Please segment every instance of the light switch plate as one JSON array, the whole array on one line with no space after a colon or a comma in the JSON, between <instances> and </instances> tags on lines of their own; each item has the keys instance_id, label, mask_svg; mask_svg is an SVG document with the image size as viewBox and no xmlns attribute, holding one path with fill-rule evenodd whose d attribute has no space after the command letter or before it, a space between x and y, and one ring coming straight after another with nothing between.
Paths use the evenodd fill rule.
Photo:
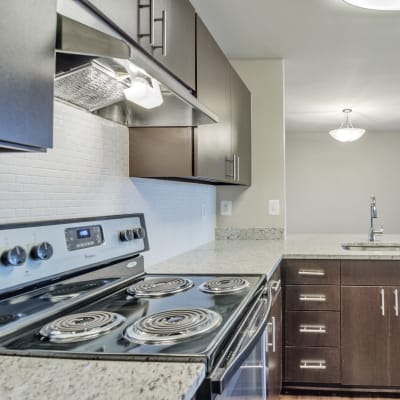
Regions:
<instances>
[{"instance_id":1,"label":"light switch plate","mask_svg":"<svg viewBox=\"0 0 400 400\"><path fill-rule=\"evenodd\" d=\"M223 216L231 216L232 214L232 201L221 200L220 205L220 215Z\"/></svg>"},{"instance_id":2,"label":"light switch plate","mask_svg":"<svg viewBox=\"0 0 400 400\"><path fill-rule=\"evenodd\" d=\"M279 200L269 200L269 201L268 209L269 215L280 215L280 204Z\"/></svg>"}]
</instances>

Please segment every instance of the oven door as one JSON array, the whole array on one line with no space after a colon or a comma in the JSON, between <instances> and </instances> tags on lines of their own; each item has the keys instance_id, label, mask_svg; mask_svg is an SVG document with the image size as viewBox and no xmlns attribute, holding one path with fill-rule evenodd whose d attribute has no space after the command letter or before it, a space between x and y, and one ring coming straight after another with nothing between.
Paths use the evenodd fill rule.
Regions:
<instances>
[{"instance_id":1,"label":"oven door","mask_svg":"<svg viewBox=\"0 0 400 400\"><path fill-rule=\"evenodd\" d=\"M209 378L211 385L212 398L216 400L229 399L233 399L237 400L241 399L264 400L267 398L267 378L268 374L267 365L267 322L271 307L271 296L259 298L247 314L247 317L241 323Z\"/></svg>"}]
</instances>

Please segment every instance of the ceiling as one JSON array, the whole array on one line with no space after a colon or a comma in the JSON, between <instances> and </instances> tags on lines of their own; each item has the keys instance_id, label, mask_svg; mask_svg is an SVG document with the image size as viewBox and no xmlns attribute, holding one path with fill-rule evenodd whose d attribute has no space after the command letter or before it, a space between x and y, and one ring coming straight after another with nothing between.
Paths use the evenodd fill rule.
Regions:
<instances>
[{"instance_id":1,"label":"ceiling","mask_svg":"<svg viewBox=\"0 0 400 400\"><path fill-rule=\"evenodd\" d=\"M400 12L387 12L366 10L351 6L339 0L191 0L197 11L229 58L284 58L285 65L286 131L324 131L337 128L342 121L342 108L353 108L352 121L354 125L372 131L400 131Z\"/></svg>"}]
</instances>

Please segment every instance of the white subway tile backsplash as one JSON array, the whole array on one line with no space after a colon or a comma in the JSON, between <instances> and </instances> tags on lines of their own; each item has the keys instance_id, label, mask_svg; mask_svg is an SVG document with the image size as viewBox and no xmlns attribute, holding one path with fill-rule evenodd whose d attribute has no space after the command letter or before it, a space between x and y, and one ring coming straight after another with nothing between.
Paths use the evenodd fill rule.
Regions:
<instances>
[{"instance_id":1,"label":"white subway tile backsplash","mask_svg":"<svg viewBox=\"0 0 400 400\"><path fill-rule=\"evenodd\" d=\"M215 187L207 185L129 178L128 130L124 127L56 102L55 107L54 138L54 148L44 153L0 153L0 223L106 215L134 212L144 212L147 220L151 251L146 257L146 264L150 265L214 239L215 217ZM205 217L202 217L203 202L206 208Z\"/></svg>"}]
</instances>

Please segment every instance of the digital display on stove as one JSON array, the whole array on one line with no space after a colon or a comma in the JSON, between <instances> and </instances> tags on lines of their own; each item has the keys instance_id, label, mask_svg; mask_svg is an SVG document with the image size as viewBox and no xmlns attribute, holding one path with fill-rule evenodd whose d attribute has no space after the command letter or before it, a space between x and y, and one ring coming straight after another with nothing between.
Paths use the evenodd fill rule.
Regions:
<instances>
[{"instance_id":1,"label":"digital display on stove","mask_svg":"<svg viewBox=\"0 0 400 400\"><path fill-rule=\"evenodd\" d=\"M69 228L65 229L65 234L67 247L69 251L73 251L78 250L85 249L89 247L97 246L101 245L104 241L103 233L101 225L92 225L94 226L89 226Z\"/></svg>"},{"instance_id":2,"label":"digital display on stove","mask_svg":"<svg viewBox=\"0 0 400 400\"><path fill-rule=\"evenodd\" d=\"M85 238L89 238L91 236L90 231L89 229L79 229L75 232L77 232L77 238L80 239Z\"/></svg>"}]
</instances>

